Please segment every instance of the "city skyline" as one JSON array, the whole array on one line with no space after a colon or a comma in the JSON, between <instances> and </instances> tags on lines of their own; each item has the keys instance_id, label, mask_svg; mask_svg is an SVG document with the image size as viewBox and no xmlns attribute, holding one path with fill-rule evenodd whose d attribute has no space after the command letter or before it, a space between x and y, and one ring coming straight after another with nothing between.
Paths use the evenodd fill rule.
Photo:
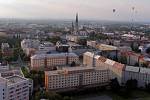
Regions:
<instances>
[{"instance_id":1,"label":"city skyline","mask_svg":"<svg viewBox=\"0 0 150 100\"><path fill-rule=\"evenodd\" d=\"M150 1L146 0L123 0L125 1L117 0L110 1L106 0L88 0L84 1L70 0L45 0L41 2L41 0L0 0L0 9L1 9L0 13L0 18L15 18L34 19L74 19L74 16L78 11L80 19L97 20L107 20L126 21L133 21L131 20L138 21L146 21L150 22L149 18L150 16L148 13L149 5ZM115 12L112 11L115 9Z\"/></svg>"}]
</instances>

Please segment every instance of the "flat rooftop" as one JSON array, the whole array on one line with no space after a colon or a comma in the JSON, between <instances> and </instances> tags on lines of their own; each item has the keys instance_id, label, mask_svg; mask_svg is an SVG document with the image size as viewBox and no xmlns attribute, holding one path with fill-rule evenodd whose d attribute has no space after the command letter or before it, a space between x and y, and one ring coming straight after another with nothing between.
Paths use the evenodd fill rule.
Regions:
<instances>
[{"instance_id":1,"label":"flat rooftop","mask_svg":"<svg viewBox=\"0 0 150 100\"><path fill-rule=\"evenodd\" d=\"M94 53L90 52L86 52L83 54L91 57L95 56L94 55Z\"/></svg>"},{"instance_id":2,"label":"flat rooftop","mask_svg":"<svg viewBox=\"0 0 150 100\"><path fill-rule=\"evenodd\" d=\"M115 61L108 59L104 62L107 64L113 66L115 63Z\"/></svg>"},{"instance_id":3,"label":"flat rooftop","mask_svg":"<svg viewBox=\"0 0 150 100\"><path fill-rule=\"evenodd\" d=\"M31 57L31 59L40 59L52 57L63 57L70 56L79 57L74 53L56 53L52 54L37 54Z\"/></svg>"},{"instance_id":4,"label":"flat rooftop","mask_svg":"<svg viewBox=\"0 0 150 100\"><path fill-rule=\"evenodd\" d=\"M0 78L0 83L4 83L5 84L6 83L6 79L5 79L1 77Z\"/></svg>"},{"instance_id":5,"label":"flat rooftop","mask_svg":"<svg viewBox=\"0 0 150 100\"><path fill-rule=\"evenodd\" d=\"M78 44L73 42L68 42L67 44L71 46L82 46Z\"/></svg>"},{"instance_id":6,"label":"flat rooftop","mask_svg":"<svg viewBox=\"0 0 150 100\"><path fill-rule=\"evenodd\" d=\"M104 68L98 67L90 67L86 66L88 67L67 67L60 70L50 71L45 71L45 75L46 74L50 76L57 75L61 75L71 73L78 73L86 71L84 72L89 71L103 70L107 70L107 68L102 67Z\"/></svg>"},{"instance_id":7,"label":"flat rooftop","mask_svg":"<svg viewBox=\"0 0 150 100\"><path fill-rule=\"evenodd\" d=\"M140 68L140 73L146 74L150 74L150 68Z\"/></svg>"},{"instance_id":8,"label":"flat rooftop","mask_svg":"<svg viewBox=\"0 0 150 100\"><path fill-rule=\"evenodd\" d=\"M20 70L8 70L6 71L0 71L1 77L5 77L12 76L15 74L16 75L23 76Z\"/></svg>"},{"instance_id":9,"label":"flat rooftop","mask_svg":"<svg viewBox=\"0 0 150 100\"><path fill-rule=\"evenodd\" d=\"M98 47L101 51L113 51L119 49L117 47L109 45L103 44L99 44Z\"/></svg>"},{"instance_id":10,"label":"flat rooftop","mask_svg":"<svg viewBox=\"0 0 150 100\"><path fill-rule=\"evenodd\" d=\"M18 76L13 76L5 78L7 81L8 86L9 85L13 85L13 84L22 82L27 80L28 79Z\"/></svg>"},{"instance_id":11,"label":"flat rooftop","mask_svg":"<svg viewBox=\"0 0 150 100\"><path fill-rule=\"evenodd\" d=\"M126 66L125 71L138 72L139 72L139 69L141 68L132 66Z\"/></svg>"}]
</instances>

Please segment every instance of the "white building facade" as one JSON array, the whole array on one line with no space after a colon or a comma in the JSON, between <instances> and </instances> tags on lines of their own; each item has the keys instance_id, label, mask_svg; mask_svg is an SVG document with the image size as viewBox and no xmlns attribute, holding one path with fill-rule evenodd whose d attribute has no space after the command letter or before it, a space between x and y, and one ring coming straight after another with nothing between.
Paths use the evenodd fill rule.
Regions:
<instances>
[{"instance_id":1,"label":"white building facade","mask_svg":"<svg viewBox=\"0 0 150 100\"><path fill-rule=\"evenodd\" d=\"M29 100L29 83L28 79L18 76L13 76L5 78L0 77L0 100Z\"/></svg>"}]
</instances>

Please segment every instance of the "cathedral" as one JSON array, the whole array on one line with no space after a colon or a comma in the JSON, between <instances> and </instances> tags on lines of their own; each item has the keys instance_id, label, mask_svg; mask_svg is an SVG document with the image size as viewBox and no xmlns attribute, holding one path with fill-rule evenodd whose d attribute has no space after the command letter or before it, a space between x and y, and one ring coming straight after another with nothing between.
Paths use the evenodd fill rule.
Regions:
<instances>
[{"instance_id":1,"label":"cathedral","mask_svg":"<svg viewBox=\"0 0 150 100\"><path fill-rule=\"evenodd\" d=\"M79 35L79 23L78 23L79 21L78 21L78 13L76 15L75 25L74 25L74 23L72 22L72 33L73 35ZM74 27L75 26L75 27Z\"/></svg>"},{"instance_id":2,"label":"cathedral","mask_svg":"<svg viewBox=\"0 0 150 100\"><path fill-rule=\"evenodd\" d=\"M76 14L75 25L72 21L72 27L71 32L72 30L72 35L83 36L87 36L88 34L87 30L85 29L79 29L79 22L78 17L78 13Z\"/></svg>"}]
</instances>

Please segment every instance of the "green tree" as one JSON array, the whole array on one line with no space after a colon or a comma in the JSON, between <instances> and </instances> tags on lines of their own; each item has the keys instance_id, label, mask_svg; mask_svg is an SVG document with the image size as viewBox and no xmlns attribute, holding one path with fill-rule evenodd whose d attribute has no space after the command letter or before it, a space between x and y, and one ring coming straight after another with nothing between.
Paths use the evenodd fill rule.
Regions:
<instances>
[{"instance_id":1,"label":"green tree","mask_svg":"<svg viewBox=\"0 0 150 100\"><path fill-rule=\"evenodd\" d=\"M114 55L113 60L118 62L118 58L119 57L115 56Z\"/></svg>"},{"instance_id":2,"label":"green tree","mask_svg":"<svg viewBox=\"0 0 150 100\"><path fill-rule=\"evenodd\" d=\"M138 61L137 64L136 62L134 66L138 67L139 65Z\"/></svg>"},{"instance_id":3,"label":"green tree","mask_svg":"<svg viewBox=\"0 0 150 100\"><path fill-rule=\"evenodd\" d=\"M0 51L0 61L2 61L2 55Z\"/></svg>"},{"instance_id":4,"label":"green tree","mask_svg":"<svg viewBox=\"0 0 150 100\"><path fill-rule=\"evenodd\" d=\"M77 66L76 65L76 63L74 61L71 63L71 67Z\"/></svg>"},{"instance_id":5,"label":"green tree","mask_svg":"<svg viewBox=\"0 0 150 100\"><path fill-rule=\"evenodd\" d=\"M93 33L95 34L90 34L90 37L89 35L88 40L105 40L110 38L107 36L107 35L99 33L100 34Z\"/></svg>"},{"instance_id":6,"label":"green tree","mask_svg":"<svg viewBox=\"0 0 150 100\"><path fill-rule=\"evenodd\" d=\"M30 73L32 74L36 74L39 73L35 70L30 70Z\"/></svg>"},{"instance_id":7,"label":"green tree","mask_svg":"<svg viewBox=\"0 0 150 100\"><path fill-rule=\"evenodd\" d=\"M46 99L53 100L63 100L62 96L54 92L45 92L44 94Z\"/></svg>"},{"instance_id":8,"label":"green tree","mask_svg":"<svg viewBox=\"0 0 150 100\"><path fill-rule=\"evenodd\" d=\"M38 74L38 84L42 86L43 87L44 86L45 76L44 71L39 71Z\"/></svg>"},{"instance_id":9,"label":"green tree","mask_svg":"<svg viewBox=\"0 0 150 100\"><path fill-rule=\"evenodd\" d=\"M61 38L58 36L54 36L56 37L47 38L46 41L49 41L55 44L56 44L57 41L61 41Z\"/></svg>"},{"instance_id":10,"label":"green tree","mask_svg":"<svg viewBox=\"0 0 150 100\"><path fill-rule=\"evenodd\" d=\"M120 86L117 78L113 79L112 79L110 83L111 89L113 92L118 92L120 90Z\"/></svg>"},{"instance_id":11,"label":"green tree","mask_svg":"<svg viewBox=\"0 0 150 100\"><path fill-rule=\"evenodd\" d=\"M21 69L25 77L28 78L30 77L30 75L28 71L25 67L22 67Z\"/></svg>"},{"instance_id":12,"label":"green tree","mask_svg":"<svg viewBox=\"0 0 150 100\"><path fill-rule=\"evenodd\" d=\"M26 55L21 48L17 47L19 48L14 48L14 54L13 59L15 62L18 58L20 56L23 61L30 61L30 57L27 57Z\"/></svg>"},{"instance_id":13,"label":"green tree","mask_svg":"<svg viewBox=\"0 0 150 100\"><path fill-rule=\"evenodd\" d=\"M146 53L148 53L149 55L150 51L150 47L146 49Z\"/></svg>"},{"instance_id":14,"label":"green tree","mask_svg":"<svg viewBox=\"0 0 150 100\"><path fill-rule=\"evenodd\" d=\"M66 96L62 99L65 100L72 100L72 98L67 96Z\"/></svg>"},{"instance_id":15,"label":"green tree","mask_svg":"<svg viewBox=\"0 0 150 100\"><path fill-rule=\"evenodd\" d=\"M139 47L139 44L131 43L131 47L133 51L139 53L140 51L138 47Z\"/></svg>"},{"instance_id":16,"label":"green tree","mask_svg":"<svg viewBox=\"0 0 150 100\"><path fill-rule=\"evenodd\" d=\"M147 68L148 68L148 64L144 63L142 63L141 66Z\"/></svg>"},{"instance_id":17,"label":"green tree","mask_svg":"<svg viewBox=\"0 0 150 100\"><path fill-rule=\"evenodd\" d=\"M79 45L86 45L87 44L87 40L85 39L78 39L77 42Z\"/></svg>"},{"instance_id":18,"label":"green tree","mask_svg":"<svg viewBox=\"0 0 150 100\"><path fill-rule=\"evenodd\" d=\"M11 62L13 59L13 57L8 57L6 56L2 58L5 62L6 61Z\"/></svg>"},{"instance_id":19,"label":"green tree","mask_svg":"<svg viewBox=\"0 0 150 100\"><path fill-rule=\"evenodd\" d=\"M121 63L126 64L127 64L127 57L123 56L121 56L120 61Z\"/></svg>"},{"instance_id":20,"label":"green tree","mask_svg":"<svg viewBox=\"0 0 150 100\"><path fill-rule=\"evenodd\" d=\"M129 92L130 91L137 88L138 85L138 81L135 79L131 79L127 81L126 84L126 88Z\"/></svg>"},{"instance_id":21,"label":"green tree","mask_svg":"<svg viewBox=\"0 0 150 100\"><path fill-rule=\"evenodd\" d=\"M40 96L40 92L36 92L34 98L34 100L40 100L41 99Z\"/></svg>"},{"instance_id":22,"label":"green tree","mask_svg":"<svg viewBox=\"0 0 150 100\"><path fill-rule=\"evenodd\" d=\"M147 91L150 92L150 83L149 83L145 85Z\"/></svg>"}]
</instances>

